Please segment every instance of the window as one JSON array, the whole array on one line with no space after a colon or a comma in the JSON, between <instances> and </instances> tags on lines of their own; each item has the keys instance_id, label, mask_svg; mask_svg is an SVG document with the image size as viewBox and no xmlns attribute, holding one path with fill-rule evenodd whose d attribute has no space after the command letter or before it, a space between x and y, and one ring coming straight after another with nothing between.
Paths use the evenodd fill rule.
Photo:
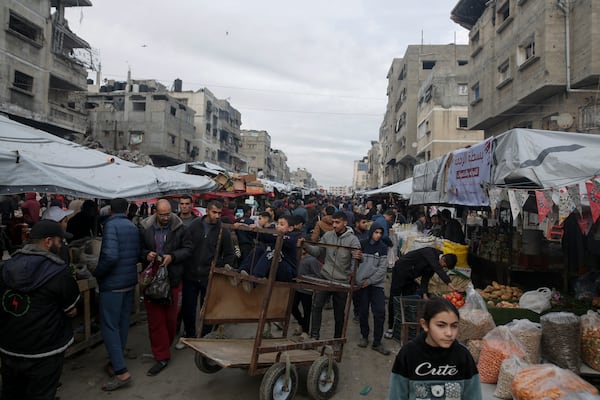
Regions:
<instances>
[{"instance_id":1,"label":"window","mask_svg":"<svg viewBox=\"0 0 600 400\"><path fill-rule=\"evenodd\" d=\"M519 46L517 54L518 54L518 60L519 66L528 65L538 58L536 54L535 43L535 39L533 35L532 35L521 43Z\"/></svg>"},{"instance_id":2,"label":"window","mask_svg":"<svg viewBox=\"0 0 600 400\"><path fill-rule=\"evenodd\" d=\"M16 34L40 45L42 44L42 29L24 18L10 11L8 31L14 34Z\"/></svg>"},{"instance_id":3,"label":"window","mask_svg":"<svg viewBox=\"0 0 600 400\"><path fill-rule=\"evenodd\" d=\"M132 102L132 111L140 112L140 111L142 112L146 110L146 103L144 102Z\"/></svg>"},{"instance_id":4,"label":"window","mask_svg":"<svg viewBox=\"0 0 600 400\"><path fill-rule=\"evenodd\" d=\"M466 117L458 117L458 128L461 129L467 129L468 127L468 118Z\"/></svg>"},{"instance_id":5,"label":"window","mask_svg":"<svg viewBox=\"0 0 600 400\"><path fill-rule=\"evenodd\" d=\"M499 88L510 82L511 78L510 73L510 65L509 60L505 60L498 68L498 83L497 88Z\"/></svg>"},{"instance_id":6,"label":"window","mask_svg":"<svg viewBox=\"0 0 600 400\"><path fill-rule=\"evenodd\" d=\"M479 31L479 27L473 29L471 34L470 37L470 42L471 56L472 58L476 56L482 49L482 43L481 36Z\"/></svg>"},{"instance_id":7,"label":"window","mask_svg":"<svg viewBox=\"0 0 600 400\"><path fill-rule=\"evenodd\" d=\"M406 65L404 65L400 72L398 79L399 80L404 80L404 79L406 76Z\"/></svg>"},{"instance_id":8,"label":"window","mask_svg":"<svg viewBox=\"0 0 600 400\"><path fill-rule=\"evenodd\" d=\"M191 142L187 140L185 140L185 152L189 154L191 151Z\"/></svg>"},{"instance_id":9,"label":"window","mask_svg":"<svg viewBox=\"0 0 600 400\"><path fill-rule=\"evenodd\" d=\"M130 131L129 134L129 143L130 145L134 145L141 144L143 141L144 137L144 133L140 131Z\"/></svg>"},{"instance_id":10,"label":"window","mask_svg":"<svg viewBox=\"0 0 600 400\"><path fill-rule=\"evenodd\" d=\"M506 0L504 4L499 7L497 11L497 20L501 23L507 20L510 16L510 1Z\"/></svg>"},{"instance_id":11,"label":"window","mask_svg":"<svg viewBox=\"0 0 600 400\"><path fill-rule=\"evenodd\" d=\"M172 106L170 108L170 114L174 116L176 115L176 108Z\"/></svg>"},{"instance_id":12,"label":"window","mask_svg":"<svg viewBox=\"0 0 600 400\"><path fill-rule=\"evenodd\" d=\"M436 64L436 61L423 61L422 64L422 69L425 70L430 70L434 68Z\"/></svg>"},{"instance_id":13,"label":"window","mask_svg":"<svg viewBox=\"0 0 600 400\"><path fill-rule=\"evenodd\" d=\"M472 86L472 98L473 96L472 104L480 101L481 99L480 90L480 86L478 81L477 83Z\"/></svg>"},{"instance_id":14,"label":"window","mask_svg":"<svg viewBox=\"0 0 600 400\"><path fill-rule=\"evenodd\" d=\"M458 66L463 66L468 65L468 60L458 60L457 63Z\"/></svg>"},{"instance_id":15,"label":"window","mask_svg":"<svg viewBox=\"0 0 600 400\"><path fill-rule=\"evenodd\" d=\"M422 122L421 122L418 127L418 138L420 139L425 136L431 133L431 131L429 126L429 122L430 121L426 120Z\"/></svg>"},{"instance_id":16,"label":"window","mask_svg":"<svg viewBox=\"0 0 600 400\"><path fill-rule=\"evenodd\" d=\"M34 78L33 77L16 70L15 69L14 74L13 87L30 93L33 92L33 82Z\"/></svg>"},{"instance_id":17,"label":"window","mask_svg":"<svg viewBox=\"0 0 600 400\"><path fill-rule=\"evenodd\" d=\"M169 139L172 146L175 146L176 144L176 136L171 134L168 134Z\"/></svg>"},{"instance_id":18,"label":"window","mask_svg":"<svg viewBox=\"0 0 600 400\"><path fill-rule=\"evenodd\" d=\"M464 96L468 95L468 85L466 84L458 84L458 88L457 86L458 91L458 95Z\"/></svg>"},{"instance_id":19,"label":"window","mask_svg":"<svg viewBox=\"0 0 600 400\"><path fill-rule=\"evenodd\" d=\"M433 89L432 85L429 85L426 89L424 95L424 102L426 102L426 103L430 101L432 97L432 91Z\"/></svg>"}]
</instances>

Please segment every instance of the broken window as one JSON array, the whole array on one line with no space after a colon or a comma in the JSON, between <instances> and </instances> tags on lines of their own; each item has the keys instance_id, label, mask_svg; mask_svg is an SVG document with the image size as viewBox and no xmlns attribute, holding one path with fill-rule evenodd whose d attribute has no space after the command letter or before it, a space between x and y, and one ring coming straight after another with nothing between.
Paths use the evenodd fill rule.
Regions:
<instances>
[{"instance_id":1,"label":"broken window","mask_svg":"<svg viewBox=\"0 0 600 400\"><path fill-rule=\"evenodd\" d=\"M458 66L463 66L468 65L468 60L458 60L457 63Z\"/></svg>"},{"instance_id":2,"label":"broken window","mask_svg":"<svg viewBox=\"0 0 600 400\"><path fill-rule=\"evenodd\" d=\"M498 84L500 84L510 79L510 65L509 60L505 60L498 68Z\"/></svg>"},{"instance_id":3,"label":"broken window","mask_svg":"<svg viewBox=\"0 0 600 400\"><path fill-rule=\"evenodd\" d=\"M130 131L129 134L129 143L130 145L134 145L141 144L143 141L144 137L144 133L140 131Z\"/></svg>"},{"instance_id":4,"label":"broken window","mask_svg":"<svg viewBox=\"0 0 600 400\"><path fill-rule=\"evenodd\" d=\"M13 87L31 93L33 90L33 84L34 78L31 76L16 70L15 69L14 74Z\"/></svg>"},{"instance_id":5,"label":"broken window","mask_svg":"<svg viewBox=\"0 0 600 400\"><path fill-rule=\"evenodd\" d=\"M436 64L436 61L422 61L422 69L425 70L430 70L434 68Z\"/></svg>"},{"instance_id":6,"label":"broken window","mask_svg":"<svg viewBox=\"0 0 600 400\"><path fill-rule=\"evenodd\" d=\"M458 128L461 129L467 129L468 127L468 118L466 117L458 117Z\"/></svg>"},{"instance_id":7,"label":"broken window","mask_svg":"<svg viewBox=\"0 0 600 400\"><path fill-rule=\"evenodd\" d=\"M176 116L176 109L175 107L171 107L170 110L170 114L174 116Z\"/></svg>"},{"instance_id":8,"label":"broken window","mask_svg":"<svg viewBox=\"0 0 600 400\"><path fill-rule=\"evenodd\" d=\"M146 103L144 102L132 102L132 111L141 112L147 111L146 110Z\"/></svg>"},{"instance_id":9,"label":"broken window","mask_svg":"<svg viewBox=\"0 0 600 400\"><path fill-rule=\"evenodd\" d=\"M464 96L468 95L468 85L466 84L458 84L457 88L458 90L458 95Z\"/></svg>"},{"instance_id":10,"label":"broken window","mask_svg":"<svg viewBox=\"0 0 600 400\"><path fill-rule=\"evenodd\" d=\"M176 136L171 134L168 134L170 142L171 145L174 146L176 145Z\"/></svg>"},{"instance_id":11,"label":"broken window","mask_svg":"<svg viewBox=\"0 0 600 400\"><path fill-rule=\"evenodd\" d=\"M15 33L32 41L41 44L41 28L22 17L10 11L9 19L9 23L8 32Z\"/></svg>"},{"instance_id":12,"label":"broken window","mask_svg":"<svg viewBox=\"0 0 600 400\"><path fill-rule=\"evenodd\" d=\"M530 60L533 60L536 56L535 43L535 39L533 35L523 41L519 46L518 53L518 57L519 65L523 64Z\"/></svg>"},{"instance_id":13,"label":"broken window","mask_svg":"<svg viewBox=\"0 0 600 400\"><path fill-rule=\"evenodd\" d=\"M510 16L510 1L506 0L504 4L498 8L497 12L497 16L498 22L502 23L503 22L507 20Z\"/></svg>"}]
</instances>

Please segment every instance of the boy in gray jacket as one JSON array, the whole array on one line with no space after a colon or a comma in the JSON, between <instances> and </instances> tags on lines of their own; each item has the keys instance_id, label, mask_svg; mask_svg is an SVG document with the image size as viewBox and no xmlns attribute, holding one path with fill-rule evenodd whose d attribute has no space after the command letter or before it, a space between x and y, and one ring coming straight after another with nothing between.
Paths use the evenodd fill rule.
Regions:
<instances>
[{"instance_id":1,"label":"boy in gray jacket","mask_svg":"<svg viewBox=\"0 0 600 400\"><path fill-rule=\"evenodd\" d=\"M307 252L315 257L324 256L324 263L320 274L326 279L342 283L349 283L352 272L352 259L360 260L362 256L360 249L360 243L351 228L347 227L347 217L345 213L338 211L332 215L333 230L325 233L318 243L340 246L344 247L325 247L313 246L302 243ZM319 339L323 308L330 295L333 299L333 306L335 323L334 338L340 338L342 334L347 293L340 291L316 291L314 295L311 316L311 338Z\"/></svg>"}]
</instances>

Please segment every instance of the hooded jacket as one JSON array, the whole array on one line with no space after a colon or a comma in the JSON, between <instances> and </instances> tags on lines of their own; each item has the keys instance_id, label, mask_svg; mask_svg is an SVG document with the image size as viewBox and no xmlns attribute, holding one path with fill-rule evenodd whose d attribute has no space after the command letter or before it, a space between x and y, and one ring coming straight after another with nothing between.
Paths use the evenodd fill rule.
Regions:
<instances>
[{"instance_id":1,"label":"hooded jacket","mask_svg":"<svg viewBox=\"0 0 600 400\"><path fill-rule=\"evenodd\" d=\"M345 248L327 248L309 245L305 245L308 253L316 257L324 254L324 263L320 274L326 279L343 282L345 283L349 282L350 276L353 272L353 265L352 250ZM360 249L360 243L350 227L347 227L345 232L339 235L333 230L325 233L321 238L319 243L349 247L355 249Z\"/></svg>"},{"instance_id":2,"label":"hooded jacket","mask_svg":"<svg viewBox=\"0 0 600 400\"><path fill-rule=\"evenodd\" d=\"M193 244L192 255L186 262L184 272L184 279L191 281L202 281L207 282L212 262L217 252L217 243L221 232L220 250L218 251L219 257L216 261L216 266L222 267L226 264L233 265L234 259L234 253L232 239L229 230L223 228L220 220L215 224L204 224L207 217L205 217L195 219L188 228ZM206 225L210 228L206 230Z\"/></svg>"},{"instance_id":3,"label":"hooded jacket","mask_svg":"<svg viewBox=\"0 0 600 400\"><path fill-rule=\"evenodd\" d=\"M36 193L32 192L28 192L25 196L25 201L22 203L21 208L23 212L23 218L26 223L32 224L38 222L40 219L40 204L36 198Z\"/></svg>"},{"instance_id":4,"label":"hooded jacket","mask_svg":"<svg viewBox=\"0 0 600 400\"><path fill-rule=\"evenodd\" d=\"M184 263L192 253L192 242L190 234L179 217L175 214L171 213L163 248L163 254L168 254L172 256L172 262L167 268L170 284L172 288L179 286L183 275ZM149 252L156 251L155 230L159 228L156 223L156 215L152 215L141 222L142 231L141 232L141 256L144 263L147 263L147 256Z\"/></svg>"},{"instance_id":5,"label":"hooded jacket","mask_svg":"<svg viewBox=\"0 0 600 400\"><path fill-rule=\"evenodd\" d=\"M323 217L322 216L321 220L316 223L315 227L311 236L311 241L316 241L326 233L326 232L333 231L333 221L331 215L327 215Z\"/></svg>"},{"instance_id":6,"label":"hooded jacket","mask_svg":"<svg viewBox=\"0 0 600 400\"><path fill-rule=\"evenodd\" d=\"M73 341L73 333L71 321L66 314L74 308L80 296L79 288L63 260L54 254L30 243L18 251L0 267L0 298L2 302L0 309L0 352L12 356L28 358L41 358L64 352Z\"/></svg>"},{"instance_id":7,"label":"hooded jacket","mask_svg":"<svg viewBox=\"0 0 600 400\"><path fill-rule=\"evenodd\" d=\"M369 285L383 288L385 281L387 269L387 258L388 248L381 239L377 241L372 240L373 232L377 229L384 229L378 222L373 222L368 233L368 238L361 241L361 246L363 257L357 272L357 276L356 280L359 285L365 281L369 281Z\"/></svg>"}]
</instances>

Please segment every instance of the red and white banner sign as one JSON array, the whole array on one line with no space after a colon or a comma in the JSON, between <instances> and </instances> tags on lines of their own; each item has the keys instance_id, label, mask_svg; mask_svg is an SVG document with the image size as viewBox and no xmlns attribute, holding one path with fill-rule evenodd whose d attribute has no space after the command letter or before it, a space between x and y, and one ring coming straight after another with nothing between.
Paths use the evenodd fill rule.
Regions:
<instances>
[{"instance_id":1,"label":"red and white banner sign","mask_svg":"<svg viewBox=\"0 0 600 400\"><path fill-rule=\"evenodd\" d=\"M469 148L456 150L452 154L451 164L448 170L446 190L448 195L448 203L457 204L476 206L488 205L489 201L483 183L490 183L492 155L492 137L482 142Z\"/></svg>"}]
</instances>

